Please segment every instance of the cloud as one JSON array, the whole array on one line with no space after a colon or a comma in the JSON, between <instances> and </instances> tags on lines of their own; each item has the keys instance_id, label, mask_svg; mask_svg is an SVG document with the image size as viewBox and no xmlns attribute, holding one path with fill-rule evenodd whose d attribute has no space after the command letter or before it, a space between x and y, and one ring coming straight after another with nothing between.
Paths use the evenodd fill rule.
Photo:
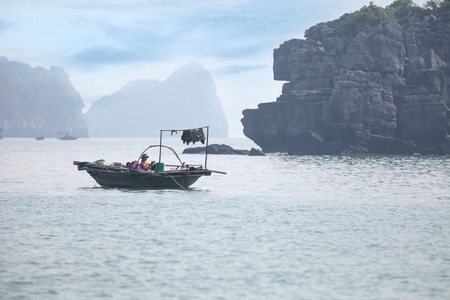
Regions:
<instances>
[{"instance_id":1,"label":"cloud","mask_svg":"<svg viewBox=\"0 0 450 300\"><path fill-rule=\"evenodd\" d=\"M111 64L121 64L133 61L143 61L168 60L177 57L185 57L189 59L202 58L220 58L226 60L251 58L269 49L278 42L277 34L281 31L280 25L285 24L284 17L272 16L262 8L254 9L250 7L245 9L232 6L222 7L221 9L202 6L198 10L186 9L176 9L168 11L161 7L139 13L126 11L119 17L118 12L104 12L93 19L91 15L87 15L85 19L78 17L70 22L73 28L80 26L79 31L88 32L96 46L87 40L83 40L84 45L77 45L68 49L79 48L76 54L71 54L71 63L82 63L83 68L90 64L97 66ZM133 60L132 55L136 56Z\"/></svg>"},{"instance_id":2,"label":"cloud","mask_svg":"<svg viewBox=\"0 0 450 300\"><path fill-rule=\"evenodd\" d=\"M16 11L11 3L10 16L18 16L22 30L28 30L10 37L11 41L4 40L4 44L29 45L29 49L40 49L42 58L47 50L50 60L57 52L63 59L59 60L81 69L94 69L101 67L123 65L133 62L142 61L146 62L165 61L182 58L220 61L223 64L236 65L242 63L235 60L255 61L264 57L285 40L303 37L304 30L315 24L312 19L317 17L317 4L306 1L281 0L277 1L261 0L207 1L193 0L188 2L176 0L130 0L126 1L106 0L45 0L37 2L23 0L18 0ZM326 9L320 11L321 21L326 21L328 11L340 4L331 2Z\"/></svg>"},{"instance_id":3,"label":"cloud","mask_svg":"<svg viewBox=\"0 0 450 300\"><path fill-rule=\"evenodd\" d=\"M230 65L214 70L216 74L220 75L239 74L251 71L261 70L267 68L268 66L271 67L271 65L267 64L269 65Z\"/></svg>"},{"instance_id":4,"label":"cloud","mask_svg":"<svg viewBox=\"0 0 450 300\"><path fill-rule=\"evenodd\" d=\"M14 23L13 23L2 18L0 18L0 32L4 32L3 31L10 28L14 26Z\"/></svg>"},{"instance_id":5,"label":"cloud","mask_svg":"<svg viewBox=\"0 0 450 300\"><path fill-rule=\"evenodd\" d=\"M79 64L85 67L97 67L106 64L119 64L133 62L142 60L144 59L140 55L133 51L116 49L116 48L104 46L99 47L93 47L87 48L76 53L71 56L69 60L73 63Z\"/></svg>"}]
</instances>

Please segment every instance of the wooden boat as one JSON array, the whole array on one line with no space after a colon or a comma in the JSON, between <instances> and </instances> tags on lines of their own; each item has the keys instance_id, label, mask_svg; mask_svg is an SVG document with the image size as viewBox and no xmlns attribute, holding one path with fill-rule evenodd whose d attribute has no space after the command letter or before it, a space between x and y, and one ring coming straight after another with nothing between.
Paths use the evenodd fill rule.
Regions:
<instances>
[{"instance_id":1,"label":"wooden boat","mask_svg":"<svg viewBox=\"0 0 450 300\"><path fill-rule=\"evenodd\" d=\"M177 188L186 189L196 182L201 176L209 176L213 173L227 174L224 172L211 170L207 169L207 151L205 154L205 161L204 166L200 165L187 164L181 161L181 160L173 148L166 146L162 144L162 138L163 132L186 131L198 130L196 129L189 129L185 130L160 130L160 144L148 146L145 150L141 152L140 157L150 148L159 147L159 160L155 165L156 167L154 171L144 171L131 168L132 163L128 163L124 165L120 163L115 163L111 165L105 165L103 161L87 162L74 161L73 164L78 166L78 171L86 171L97 183L103 187L125 188L148 189L154 189ZM169 149L173 153L178 160L179 164L175 165L165 165L161 161L162 148ZM208 145L209 125L200 129L207 128L206 145ZM171 168L168 170L163 170L166 166ZM137 163L140 163L138 158Z\"/></svg>"}]
</instances>

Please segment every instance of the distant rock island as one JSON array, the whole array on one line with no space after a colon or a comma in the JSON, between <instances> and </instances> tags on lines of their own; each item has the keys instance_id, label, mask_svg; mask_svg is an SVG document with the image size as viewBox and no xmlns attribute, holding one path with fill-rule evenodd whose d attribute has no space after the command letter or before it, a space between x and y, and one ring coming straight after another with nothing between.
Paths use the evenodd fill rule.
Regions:
<instances>
[{"instance_id":1,"label":"distant rock island","mask_svg":"<svg viewBox=\"0 0 450 300\"><path fill-rule=\"evenodd\" d=\"M287 152L291 154L337 154L360 153L401 154L450 154L450 139L448 135L450 128L450 13L448 2L442 2L443 6L432 9L420 8L411 1L399 0L384 8L371 4L354 13L344 15L340 19L315 25L307 30L304 39L295 39L285 42L274 50L274 63L273 68L275 80L289 81L283 87L281 96L274 102L259 104L257 109L247 109L243 111L244 134L261 147L264 152Z\"/></svg>"},{"instance_id":2,"label":"distant rock island","mask_svg":"<svg viewBox=\"0 0 450 300\"><path fill-rule=\"evenodd\" d=\"M9 61L4 57L0 57L0 126L3 130L2 135L6 137L60 137L66 134L70 134L79 137L88 137L87 128L81 115L81 111L84 105L80 95L71 84L68 76L62 68L52 66L49 70L39 67L35 68L23 63Z\"/></svg>"},{"instance_id":3,"label":"distant rock island","mask_svg":"<svg viewBox=\"0 0 450 300\"><path fill-rule=\"evenodd\" d=\"M261 150L253 148L250 149L252 150L247 150L235 149L228 145L222 144L223 145L215 144L210 144L212 145L208 145L207 150L208 148L208 154L216 154L239 155L261 156L265 156L265 155ZM202 154L206 152L206 146L202 147L193 147L187 148L183 150L183 154Z\"/></svg>"},{"instance_id":4,"label":"distant rock island","mask_svg":"<svg viewBox=\"0 0 450 300\"><path fill-rule=\"evenodd\" d=\"M89 129L90 136L97 137L138 137L159 136L161 129L187 129L210 125L210 136L226 137L228 129L227 121L219 98L216 93L216 86L209 72L200 63L192 62L177 70L163 82L155 80L134 80L118 91L95 102L84 116Z\"/></svg>"}]
</instances>

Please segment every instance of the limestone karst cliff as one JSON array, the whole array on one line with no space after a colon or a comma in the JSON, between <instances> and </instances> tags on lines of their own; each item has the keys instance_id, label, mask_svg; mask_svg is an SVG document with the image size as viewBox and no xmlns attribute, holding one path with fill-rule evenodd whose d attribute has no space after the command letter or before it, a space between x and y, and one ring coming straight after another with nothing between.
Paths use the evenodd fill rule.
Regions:
<instances>
[{"instance_id":1,"label":"limestone karst cliff","mask_svg":"<svg viewBox=\"0 0 450 300\"><path fill-rule=\"evenodd\" d=\"M87 128L81 115L81 111L84 105L80 95L71 84L68 76L62 68L52 66L48 70L41 67L33 68L26 64L17 62L9 61L5 57L0 57L0 126L3 130L2 135L6 137L35 137L39 136L52 137L60 137L67 133L80 137L87 137Z\"/></svg>"},{"instance_id":2,"label":"limestone karst cliff","mask_svg":"<svg viewBox=\"0 0 450 300\"><path fill-rule=\"evenodd\" d=\"M286 152L293 154L389 153L400 154L425 153L450 154L449 135L450 99L450 13L448 9L434 10L415 7L395 11L395 18L386 19L372 25L344 26L348 16L329 22L317 24L306 31L305 38L287 41L274 50L274 63L273 68L275 80L287 81L283 87L282 93L275 102L259 104L258 109L248 109L243 111L244 134L260 146L264 152Z\"/></svg>"},{"instance_id":3,"label":"limestone karst cliff","mask_svg":"<svg viewBox=\"0 0 450 300\"><path fill-rule=\"evenodd\" d=\"M136 137L159 136L161 129L176 129L193 128L210 125L210 132L212 136L221 137L227 137L228 125L220 100L217 95L215 83L211 75L201 63L192 62L179 68L164 81L160 82L156 80L134 80L121 89L111 95L103 97L94 103L88 112L84 116L89 128L90 136L99 137L121 137L125 136Z\"/></svg>"}]
</instances>

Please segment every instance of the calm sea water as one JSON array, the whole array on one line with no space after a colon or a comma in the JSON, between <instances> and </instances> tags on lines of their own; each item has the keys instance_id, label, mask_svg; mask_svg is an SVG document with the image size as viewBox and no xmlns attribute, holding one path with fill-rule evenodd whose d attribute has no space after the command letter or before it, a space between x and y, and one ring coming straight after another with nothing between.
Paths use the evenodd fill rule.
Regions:
<instances>
[{"instance_id":1,"label":"calm sea water","mask_svg":"<svg viewBox=\"0 0 450 300\"><path fill-rule=\"evenodd\" d=\"M106 189L99 187L87 173L78 171L72 164L73 160L90 161L101 159L124 162L136 159L146 146L158 143L158 139L94 138L71 141L5 138L0 143L0 299L344 299L450 299L450 157L424 156L304 156L270 155L262 157L214 155L208 156L208 167L215 170L226 171L227 175L214 174L210 177L202 177L190 190L132 190ZM210 143L224 143L238 149L249 149L256 146L246 139L211 139ZM202 155L179 155L186 163L204 163ZM176 139L165 139L181 153L185 146Z\"/></svg>"}]
</instances>

